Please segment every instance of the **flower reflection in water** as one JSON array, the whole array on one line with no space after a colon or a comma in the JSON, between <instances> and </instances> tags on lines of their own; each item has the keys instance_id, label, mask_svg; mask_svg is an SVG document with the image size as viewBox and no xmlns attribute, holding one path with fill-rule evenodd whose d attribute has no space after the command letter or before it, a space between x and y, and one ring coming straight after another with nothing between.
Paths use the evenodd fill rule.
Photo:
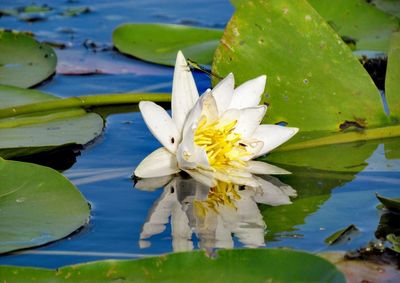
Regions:
<instances>
[{"instance_id":1,"label":"flower reflection in water","mask_svg":"<svg viewBox=\"0 0 400 283\"><path fill-rule=\"evenodd\" d=\"M163 232L170 219L171 225L173 251L187 251L195 248L192 240L193 232L199 240L199 248L211 251L215 248L234 248L233 234L245 247L261 247L265 245L264 238L266 225L256 203L275 205L291 204L290 197L296 197L296 191L289 186L270 176L256 177L260 187L241 186L230 183L219 182L215 187L210 188L187 176L176 175L158 178L139 179L135 186L139 189L150 190L164 186L164 190L162 194L150 210L147 221L143 226L139 242L141 249L151 246L150 238Z\"/></svg>"}]
</instances>

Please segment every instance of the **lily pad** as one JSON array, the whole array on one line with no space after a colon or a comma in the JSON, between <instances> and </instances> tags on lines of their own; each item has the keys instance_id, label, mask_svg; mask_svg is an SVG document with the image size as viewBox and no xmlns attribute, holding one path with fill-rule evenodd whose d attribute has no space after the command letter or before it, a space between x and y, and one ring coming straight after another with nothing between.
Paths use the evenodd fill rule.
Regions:
<instances>
[{"instance_id":1,"label":"lily pad","mask_svg":"<svg viewBox=\"0 0 400 283\"><path fill-rule=\"evenodd\" d=\"M85 144L94 139L101 134L103 126L103 119L98 115L94 113L88 113L84 110L76 107L75 109L63 110L55 112L41 112L33 114L0 119L0 156L7 158L31 154L68 144ZM31 103L53 100L58 98L51 95L34 90L23 89L10 86L0 86L0 110L6 108Z\"/></svg>"},{"instance_id":2,"label":"lily pad","mask_svg":"<svg viewBox=\"0 0 400 283\"><path fill-rule=\"evenodd\" d=\"M56 53L48 46L38 42L31 37L23 33L6 31L0 31L0 84L10 85L27 88L39 83L51 76L55 71L57 60Z\"/></svg>"},{"instance_id":3,"label":"lily pad","mask_svg":"<svg viewBox=\"0 0 400 283\"><path fill-rule=\"evenodd\" d=\"M115 29L113 33L113 42L115 46L120 52L131 55L143 60L159 64L174 66L176 57L178 50L182 50L186 57L201 64L210 65L215 50L224 31L216 29L200 28L190 26L166 24L123 24Z\"/></svg>"},{"instance_id":4,"label":"lily pad","mask_svg":"<svg viewBox=\"0 0 400 283\"><path fill-rule=\"evenodd\" d=\"M335 1L323 0L309 0L309 2L320 14L341 36L352 40L357 50L380 51L387 52L391 35L395 31L399 29L399 22L397 18L382 11L369 4L364 0L339 0Z\"/></svg>"},{"instance_id":5,"label":"lily pad","mask_svg":"<svg viewBox=\"0 0 400 283\"><path fill-rule=\"evenodd\" d=\"M0 158L0 178L1 182L0 191L0 213L1 217L0 228L0 253L5 253L20 249L42 245L65 237L82 226L88 221L89 215L89 207L81 193L68 180L55 170L45 167L28 163L13 161L7 161Z\"/></svg>"},{"instance_id":6,"label":"lily pad","mask_svg":"<svg viewBox=\"0 0 400 283\"><path fill-rule=\"evenodd\" d=\"M400 32L396 32L398 33L393 33L391 40L388 56L387 69L385 83L385 93L386 97L389 107L390 114L396 122L400 122L400 98L399 94L400 88L400 36Z\"/></svg>"},{"instance_id":7,"label":"lily pad","mask_svg":"<svg viewBox=\"0 0 400 283\"><path fill-rule=\"evenodd\" d=\"M214 57L213 72L222 77L233 71L235 79L238 84L265 73L268 77L265 102L270 106L263 122L271 124L283 122L291 126L299 127L301 131L323 131L338 132L347 126L374 127L387 123L388 119L383 110L379 92L368 74L346 45L317 12L305 1L273 0L269 1L236 1L236 11L228 24Z\"/></svg>"},{"instance_id":8,"label":"lily pad","mask_svg":"<svg viewBox=\"0 0 400 283\"><path fill-rule=\"evenodd\" d=\"M345 282L343 274L338 271L333 264L317 256L304 252L274 249L253 249L251 250L220 250L215 258L206 257L202 251L171 254L137 260L110 260L69 266L54 270L6 266L0 267L0 272L3 278L10 282L55 282L114 282L122 279L127 282L219 282L223 281L230 282Z\"/></svg>"},{"instance_id":9,"label":"lily pad","mask_svg":"<svg viewBox=\"0 0 400 283\"><path fill-rule=\"evenodd\" d=\"M381 203L388 209L391 211L396 212L400 212L400 198L390 198L384 197L378 194L376 194L376 196Z\"/></svg>"}]
</instances>

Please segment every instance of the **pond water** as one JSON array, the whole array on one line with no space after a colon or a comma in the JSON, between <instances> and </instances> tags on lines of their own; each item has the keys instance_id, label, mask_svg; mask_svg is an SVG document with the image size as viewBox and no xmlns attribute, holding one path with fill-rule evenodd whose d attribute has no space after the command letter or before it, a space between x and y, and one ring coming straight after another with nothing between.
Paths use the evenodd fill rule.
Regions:
<instances>
[{"instance_id":1,"label":"pond water","mask_svg":"<svg viewBox=\"0 0 400 283\"><path fill-rule=\"evenodd\" d=\"M108 113L104 134L75 156L71 150L48 156L37 156L27 160L48 164L51 159L54 168L64 168L63 174L75 184L91 204L91 219L87 226L65 239L37 248L18 252L0 257L0 264L36 266L53 268L73 263L112 258L137 258L170 252L178 248L173 243L171 221L165 225L165 230L148 238L146 243L140 242L140 234L154 204L165 197L163 189L148 191L136 189L130 175L141 160L159 146L145 125L135 106L101 109L102 113ZM59 58L57 75L36 88L63 97L91 94L126 92L170 92L173 69L146 63L121 55L110 48L112 31L117 25L127 22L153 22L178 23L221 28L227 23L233 11L228 1L191 1L189 6L187 1L97 1L69 1L35 1L36 5L47 4L55 9L39 21L27 22L14 17L0 17L0 27L31 31L41 40L62 43L70 47L56 50ZM381 220L386 222L384 213L376 208L378 204L375 193L390 197L398 197L400 188L400 139L391 139L343 146L343 153L363 152L356 165L352 163L336 171L297 167L283 167L291 171L292 175L279 177L280 181L291 186L299 193L292 205L275 207L259 205L257 214L262 215L266 226L265 247L287 247L315 252L330 250L346 250L358 248L375 239L375 232ZM359 230L346 241L330 246L324 242L325 237L353 223ZM89 7L92 12L74 17L64 17L59 14L71 7ZM194 73L200 93L210 86L209 78L201 73ZM28 1L13 1L3 0L0 9L25 6ZM234 235L233 240L234 247L250 246L243 239ZM191 241L195 250L201 245L194 234ZM94 42L97 47L84 47L87 40ZM249 231L256 230L251 223L247 223ZM338 160L342 158L339 151L334 157ZM331 157L321 155L321 159Z\"/></svg>"}]
</instances>

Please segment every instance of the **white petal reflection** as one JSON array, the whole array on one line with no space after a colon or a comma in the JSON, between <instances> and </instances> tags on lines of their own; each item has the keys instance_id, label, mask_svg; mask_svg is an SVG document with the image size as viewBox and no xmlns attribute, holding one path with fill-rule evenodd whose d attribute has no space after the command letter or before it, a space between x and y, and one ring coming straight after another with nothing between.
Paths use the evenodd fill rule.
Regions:
<instances>
[{"instance_id":1,"label":"white petal reflection","mask_svg":"<svg viewBox=\"0 0 400 283\"><path fill-rule=\"evenodd\" d=\"M186 251L198 248L210 250L217 248L232 248L239 243L247 247L260 247L265 246L264 240L266 225L258 207L257 203L262 203L272 205L291 204L289 196L296 196L296 191L289 186L270 176L264 176L263 178L255 177L259 185L257 187L241 186L235 184L218 181L215 186L209 187L187 175L180 174L172 177L159 198L149 212L148 218L143 226L140 236L139 247L144 248L151 247L151 237L164 232L169 222L171 226L173 251ZM165 179L157 181L153 179L148 184L160 184ZM198 241L193 242L193 235ZM146 184L145 179L140 184Z\"/></svg>"}]
</instances>

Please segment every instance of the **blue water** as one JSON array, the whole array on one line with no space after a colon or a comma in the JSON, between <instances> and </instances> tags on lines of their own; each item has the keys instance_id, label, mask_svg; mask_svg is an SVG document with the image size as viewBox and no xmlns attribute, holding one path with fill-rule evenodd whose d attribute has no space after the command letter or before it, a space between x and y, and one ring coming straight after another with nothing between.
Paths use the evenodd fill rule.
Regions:
<instances>
[{"instance_id":1,"label":"blue water","mask_svg":"<svg viewBox=\"0 0 400 283\"><path fill-rule=\"evenodd\" d=\"M0 257L0 264L6 264L49 267L53 268L69 264L109 258L135 258L160 254L173 251L171 231L171 225L167 224L165 231L148 239L152 245L146 248L139 248L139 237L152 205L163 194L161 189L150 192L135 189L130 177L136 165L159 145L149 132L136 108L124 108L122 113L108 116L103 135L83 150L72 167L63 172L79 189L92 206L90 224L67 238L42 247ZM224 27L234 10L228 1L190 1L190 5L185 1L104 1L89 1L48 1L49 5L54 8L47 20L42 22L28 23L13 17L0 17L0 27L34 32L40 40L62 42L72 47L57 52L60 59L58 73L52 79L36 88L64 97L79 95L135 91L166 92L171 91L172 68L145 63L119 54L112 50L94 53L82 45L86 38L110 47L112 30L121 23L132 22L188 23L192 25L211 27ZM302 184L293 181L297 177L303 177L304 170L293 171L293 176L281 180L289 183L299 194L298 202L308 198L323 196L317 206L311 207L302 220L296 222L286 231L270 230L268 214L265 218L267 229L267 247L290 247L309 251L344 250L357 248L375 239L374 233L382 212L376 209L377 202L374 192L390 197L399 197L400 181L400 140L394 140L391 147L395 157L386 158L384 144L378 144L376 149L366 161L368 165L362 172L353 174L350 180L325 185L331 182L328 174L312 178L305 176ZM361 231L351 241L335 246L328 246L323 242L327 235L354 223ZM59 15L61 11L74 6L88 6L93 12L72 18L66 18ZM210 86L209 77L197 72L195 77L199 90L203 91ZM75 71L84 69L87 74L98 67L103 73L83 76L62 74L71 72L71 65ZM2 0L0 9L26 5L28 1L14 1ZM234 247L242 247L243 243L234 237ZM197 237L193 237L193 244L196 249L199 244ZM281 214L282 221L290 219L290 215ZM313 190L304 189L308 184L313 184ZM269 207L259 206L263 213ZM39 5L47 1L34 1ZM64 31L73 30L72 34ZM94 66L95 62L102 63Z\"/></svg>"}]
</instances>

